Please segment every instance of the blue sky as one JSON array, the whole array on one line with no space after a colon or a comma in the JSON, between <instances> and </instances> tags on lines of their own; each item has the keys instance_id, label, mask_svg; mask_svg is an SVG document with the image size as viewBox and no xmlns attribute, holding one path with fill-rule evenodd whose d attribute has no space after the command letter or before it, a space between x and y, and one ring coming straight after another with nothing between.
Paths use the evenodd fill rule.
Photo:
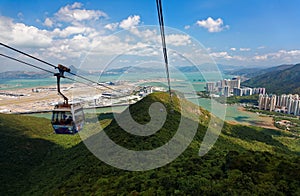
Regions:
<instances>
[{"instance_id":1,"label":"blue sky","mask_svg":"<svg viewBox=\"0 0 300 196\"><path fill-rule=\"evenodd\" d=\"M179 47L185 48L187 54L191 54L196 49L192 47L188 48L188 44L199 42L203 45L209 54L217 63L241 66L266 66L300 62L300 20L299 13L300 1L268 0L200 0L179 1L163 0L163 10L165 25L179 31L170 33L169 44L167 38L167 45L177 50L182 51ZM134 28L146 25L158 25L156 5L154 0L118 0L62 1L35 1L31 0L25 1L2 0L0 4L0 41L32 53L51 61L67 62L75 63L82 60L84 55L92 48L84 48L84 44L90 47L103 42L103 38L125 29L131 35L145 32ZM130 43L114 37L112 42L116 45L106 44L107 48L103 47L97 55L106 60L110 58L108 51L116 54L120 51L111 50L117 46L124 49ZM162 55L153 51L153 55ZM89 67L97 69L96 65ZM0 52L7 52L2 48ZM136 54L142 57L143 54ZM134 44L139 44L140 40ZM195 58L199 58L196 53ZM0 62L5 62L1 58Z\"/></svg>"}]
</instances>

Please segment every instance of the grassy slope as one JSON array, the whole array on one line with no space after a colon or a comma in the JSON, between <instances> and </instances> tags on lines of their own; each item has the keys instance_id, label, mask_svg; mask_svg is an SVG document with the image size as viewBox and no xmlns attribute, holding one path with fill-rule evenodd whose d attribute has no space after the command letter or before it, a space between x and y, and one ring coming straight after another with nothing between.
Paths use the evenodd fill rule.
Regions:
<instances>
[{"instance_id":1,"label":"grassy slope","mask_svg":"<svg viewBox=\"0 0 300 196\"><path fill-rule=\"evenodd\" d=\"M198 157L198 151L205 132L209 113L201 109L202 115L201 120L203 124L199 125L197 134L188 149L173 162L161 168L143 172L129 172L114 168L102 162L89 152L81 141L78 135L73 136L53 134L49 123L46 119L30 117L9 115L0 115L1 153L0 160L1 168L0 172L1 186L0 192L6 194L33 194L38 195L45 194L49 195L91 193L100 195L131 194L139 193L148 195L179 194L185 193L196 194L218 194L227 192L229 194L270 194L274 193L299 194L300 169L299 151L293 147L299 143L299 139L285 132L252 127L225 125L221 135L212 150L206 156ZM176 125L179 121L180 114L175 102L175 111L168 115L169 120L155 136L143 138L133 137L122 131L114 120L105 130L107 134L119 144L134 149L149 149L157 147L170 139L175 134L168 130L176 129ZM153 101L158 100L167 103L167 94L155 94L143 100L130 108L133 118L141 123L147 122L149 118L146 113L146 109ZM88 131L97 126L93 123L88 123L83 131ZM108 124L110 116L104 116L103 123ZM290 146L286 140L292 141Z\"/></svg>"}]
</instances>

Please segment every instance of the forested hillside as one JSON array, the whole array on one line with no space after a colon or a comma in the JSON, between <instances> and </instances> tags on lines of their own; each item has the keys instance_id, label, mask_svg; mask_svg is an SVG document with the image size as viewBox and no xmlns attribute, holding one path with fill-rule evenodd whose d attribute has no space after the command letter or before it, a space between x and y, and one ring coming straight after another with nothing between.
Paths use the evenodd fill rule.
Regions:
<instances>
[{"instance_id":1,"label":"forested hillside","mask_svg":"<svg viewBox=\"0 0 300 196\"><path fill-rule=\"evenodd\" d=\"M300 64L295 64L297 65L289 66L279 67L276 69L266 73L259 75L248 80L242 83L242 85L252 87L265 87L267 92L268 93L283 94L283 93L287 94L292 93L290 94L300 93Z\"/></svg>"},{"instance_id":2,"label":"forested hillside","mask_svg":"<svg viewBox=\"0 0 300 196\"><path fill-rule=\"evenodd\" d=\"M205 134L210 115L207 111L200 109L201 115L197 133L187 150L174 161L162 167L147 171L134 172L117 169L99 160L88 150L78 135L54 135L48 119L23 116L0 114L0 145L1 149L0 156L0 175L1 185L0 192L4 195L70 195L74 194L83 195L217 195L300 195L300 141L299 137L284 131L225 124L221 134L213 148L208 153L202 157L198 155L200 146ZM167 113L167 121L159 131L152 136L133 136L122 130L110 114L99 114L98 119L87 116L87 123L82 133L96 129L98 120L103 125L105 133L118 144L130 149L136 150L157 148L172 138L176 130L181 117L181 112L178 106L178 99L174 99L173 106L174 110ZM141 124L149 121L150 117L147 113L149 105L154 102L159 101L170 109L168 94L162 93L155 93L145 98L129 108L134 119ZM92 136L89 140L99 137L100 132ZM192 111L189 120L194 118Z\"/></svg>"}]
</instances>

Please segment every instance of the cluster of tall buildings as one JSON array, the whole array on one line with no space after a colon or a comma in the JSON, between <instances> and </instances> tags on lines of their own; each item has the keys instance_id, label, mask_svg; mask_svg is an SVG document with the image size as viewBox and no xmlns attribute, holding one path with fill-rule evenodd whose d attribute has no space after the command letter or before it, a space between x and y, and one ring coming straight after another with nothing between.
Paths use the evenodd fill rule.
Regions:
<instances>
[{"instance_id":1,"label":"cluster of tall buildings","mask_svg":"<svg viewBox=\"0 0 300 196\"><path fill-rule=\"evenodd\" d=\"M241 81L240 77L236 77L231 79L226 79L216 82L207 82L206 85L206 91L210 93L211 94L215 93L218 95L222 96L229 97L233 95L238 96L245 96L255 94L265 94L265 88L249 88L247 87L243 88L242 89L240 85Z\"/></svg>"},{"instance_id":2,"label":"cluster of tall buildings","mask_svg":"<svg viewBox=\"0 0 300 196\"><path fill-rule=\"evenodd\" d=\"M212 93L216 93L220 95L226 96L226 97L230 96L230 92L231 94L234 88L240 88L240 77L235 77L237 78L227 79L221 80L215 83L216 82L207 82L206 85L206 91L212 94Z\"/></svg>"},{"instance_id":3,"label":"cluster of tall buildings","mask_svg":"<svg viewBox=\"0 0 300 196\"><path fill-rule=\"evenodd\" d=\"M233 95L238 96L246 96L256 94L265 94L266 92L265 88L253 88L245 87L243 88L234 88L233 91Z\"/></svg>"},{"instance_id":4,"label":"cluster of tall buildings","mask_svg":"<svg viewBox=\"0 0 300 196\"><path fill-rule=\"evenodd\" d=\"M300 115L300 102L299 95L297 94L291 95L293 94L287 94L289 95L284 94L280 95L275 95L261 94L260 93L258 102L259 104L258 106L260 110L266 110L279 112L296 115Z\"/></svg>"}]
</instances>

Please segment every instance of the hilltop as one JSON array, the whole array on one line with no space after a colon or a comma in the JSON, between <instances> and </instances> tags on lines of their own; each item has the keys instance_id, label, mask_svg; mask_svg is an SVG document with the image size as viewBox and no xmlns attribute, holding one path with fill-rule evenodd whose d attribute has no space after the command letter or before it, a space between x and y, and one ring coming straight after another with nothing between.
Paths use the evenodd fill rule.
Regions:
<instances>
[{"instance_id":1,"label":"hilltop","mask_svg":"<svg viewBox=\"0 0 300 196\"><path fill-rule=\"evenodd\" d=\"M297 65L284 65L273 68L264 73L254 77L242 83L243 86L256 87L265 87L267 92L270 93L281 94L285 93L288 94L290 93L295 94L295 93L299 94L300 92L300 64L295 64Z\"/></svg>"},{"instance_id":2,"label":"hilltop","mask_svg":"<svg viewBox=\"0 0 300 196\"><path fill-rule=\"evenodd\" d=\"M230 125L226 123L216 143L209 153L202 157L197 155L210 118L214 118L205 110L199 107L200 117L197 132L192 142L183 154L174 161L162 167L147 171L134 172L117 169L97 159L86 147L78 135L54 135L48 120L34 117L0 114L1 154L0 162L1 166L0 175L1 183L0 192L5 195L45 195L79 194L94 195L182 195L186 194L197 195L201 194L208 195L239 195L243 194L254 195L277 194L300 195L300 159L299 138L287 132L282 131L237 125ZM149 122L150 117L147 113L149 105L158 101L167 107L167 120L159 131L152 136L133 136L122 130L111 114L100 114L97 119L87 115L87 123L82 133L97 129L98 121L105 127L103 131L92 136L86 140L96 139L104 132L116 143L132 150L149 150L160 146L173 137L181 117L196 120L192 109L196 106L186 101L187 111L183 116L179 105L179 98L173 97L172 108L167 93L154 93L133 105L129 109L133 119L142 124Z\"/></svg>"}]
</instances>

